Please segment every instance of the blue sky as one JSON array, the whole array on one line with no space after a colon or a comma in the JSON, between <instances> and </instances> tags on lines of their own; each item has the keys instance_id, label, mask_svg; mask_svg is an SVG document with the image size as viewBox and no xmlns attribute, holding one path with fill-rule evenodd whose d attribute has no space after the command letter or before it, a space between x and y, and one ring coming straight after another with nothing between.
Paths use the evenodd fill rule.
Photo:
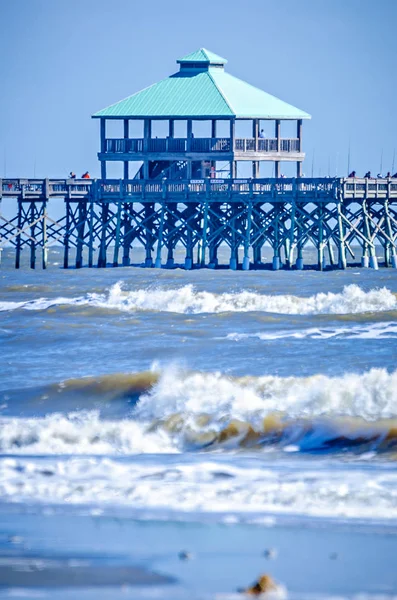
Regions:
<instances>
[{"instance_id":1,"label":"blue sky","mask_svg":"<svg viewBox=\"0 0 397 600\"><path fill-rule=\"evenodd\" d=\"M202 3L173 0L140 2L132 0L0 0L1 35L0 40L0 176L17 177L65 177L72 169L79 175L88 169L94 177L100 174L96 153L99 145L99 122L89 117L95 112L177 71L176 59L200 47L205 47L227 58L229 72L310 113L313 121L304 123L304 149L307 154L303 172L309 175L346 174L350 142L350 167L361 173L369 169L377 174L383 156L383 171L391 170L394 150L397 146L397 95L395 25L397 21L397 0L299 0L220 0ZM397 155L394 164L397 171Z\"/></svg>"}]
</instances>

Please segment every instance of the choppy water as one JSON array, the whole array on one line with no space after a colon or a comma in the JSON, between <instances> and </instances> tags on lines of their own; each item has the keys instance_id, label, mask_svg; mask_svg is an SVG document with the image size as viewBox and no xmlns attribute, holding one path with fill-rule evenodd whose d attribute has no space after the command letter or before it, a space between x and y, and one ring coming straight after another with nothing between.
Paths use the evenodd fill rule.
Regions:
<instances>
[{"instance_id":1,"label":"choppy water","mask_svg":"<svg viewBox=\"0 0 397 600\"><path fill-rule=\"evenodd\" d=\"M266 523L285 517L397 525L397 382L396 359L397 315L397 273L391 269L320 272L252 272L121 269L63 271L56 266L44 272L14 271L6 255L0 274L0 356L2 366L0 392L0 496L5 503L21 503L39 510L51 504L116 514L121 510L138 518ZM52 260L60 263L60 251L53 250Z\"/></svg>"}]
</instances>

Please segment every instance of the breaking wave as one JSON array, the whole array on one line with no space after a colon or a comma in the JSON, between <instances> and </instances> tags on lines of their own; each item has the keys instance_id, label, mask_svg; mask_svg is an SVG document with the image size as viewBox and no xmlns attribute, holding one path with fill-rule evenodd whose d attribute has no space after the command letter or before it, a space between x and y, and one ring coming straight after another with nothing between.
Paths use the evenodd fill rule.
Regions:
<instances>
[{"instance_id":1,"label":"breaking wave","mask_svg":"<svg viewBox=\"0 0 397 600\"><path fill-rule=\"evenodd\" d=\"M188 451L249 449L253 451L276 448L285 451L317 451L338 452L350 449L361 453L370 451L379 452L391 451L397 448L397 371L391 374L381 369L373 369L363 374L348 374L335 378L319 375L304 378L271 376L231 378L221 373L188 372L169 367L158 374L145 373L66 381L58 386L49 386L44 392L49 404L62 393L74 394L83 408L86 397L109 400L133 398L132 405L127 402L123 419L102 419L99 410L82 410L71 413L55 413L33 418L2 416L0 420L0 452L16 454L111 454L167 453Z\"/></svg>"},{"instance_id":2,"label":"breaking wave","mask_svg":"<svg viewBox=\"0 0 397 600\"><path fill-rule=\"evenodd\" d=\"M397 335L397 322L382 322L380 323L366 324L346 327L320 328L316 327L298 330L269 332L243 333L233 332L227 335L226 338L233 341L242 341L252 338L256 338L265 341L284 339L303 339L307 338L320 340L336 338L353 339L384 339L395 338Z\"/></svg>"},{"instance_id":3,"label":"breaking wave","mask_svg":"<svg viewBox=\"0 0 397 600\"><path fill-rule=\"evenodd\" d=\"M0 310L7 311L19 309L30 310L44 310L52 306L67 305L81 306L88 305L129 312L142 311L154 311L187 314L258 311L265 312L296 315L333 314L353 314L397 310L397 297L387 288L373 289L367 292L355 284L344 286L342 293L320 293L307 297L301 297L290 295L269 295L246 291L217 294L210 292L197 290L192 284L176 288L165 289L160 287L151 287L130 291L123 289L123 284L120 282L113 285L107 294L92 293L76 298L41 299L25 302L0 302Z\"/></svg>"}]
</instances>

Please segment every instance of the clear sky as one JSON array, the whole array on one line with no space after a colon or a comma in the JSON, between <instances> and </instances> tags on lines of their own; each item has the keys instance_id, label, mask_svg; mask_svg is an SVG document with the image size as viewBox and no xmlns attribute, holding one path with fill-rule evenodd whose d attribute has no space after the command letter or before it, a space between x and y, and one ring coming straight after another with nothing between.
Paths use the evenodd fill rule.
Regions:
<instances>
[{"instance_id":1,"label":"clear sky","mask_svg":"<svg viewBox=\"0 0 397 600\"><path fill-rule=\"evenodd\" d=\"M346 174L350 141L350 168L361 174L367 170L378 173L383 152L383 173L392 169L393 153L397 146L397 53L396 48L397 0L213 0L205 2L164 0L0 0L0 177L65 177L72 169L79 175L88 169L94 177L101 174L96 154L99 148L99 122L90 118L91 114L177 71L175 59L203 46L228 59L228 72L310 113L313 120L304 123L304 149L307 154L304 170L306 175L341 175ZM393 167L397 171L397 155Z\"/></svg>"}]
</instances>

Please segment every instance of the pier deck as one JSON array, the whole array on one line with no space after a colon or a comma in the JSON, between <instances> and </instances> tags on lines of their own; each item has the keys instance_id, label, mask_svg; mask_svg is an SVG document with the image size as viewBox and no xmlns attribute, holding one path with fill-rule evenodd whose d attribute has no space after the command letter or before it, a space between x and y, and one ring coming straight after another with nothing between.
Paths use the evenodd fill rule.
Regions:
<instances>
[{"instance_id":1,"label":"pier deck","mask_svg":"<svg viewBox=\"0 0 397 600\"><path fill-rule=\"evenodd\" d=\"M216 267L218 263L217 251L222 243L230 247L230 268L234 269L241 265L244 270L261 265L261 250L264 244L270 244L273 249L273 268L290 267L303 268L303 248L310 243L317 248L319 270L328 265L345 269L349 258L355 259L353 245L360 244L362 251L362 265L377 268L376 245L383 247L385 265L397 267L397 179L286 178L270 179L209 179L151 180L0 179L0 249L12 245L15 249L15 267L20 268L22 249L29 248L30 267L35 268L37 251L42 251L41 265L46 268L48 247L57 243L64 246L64 267L69 267L69 252L72 247L76 249L75 267L83 267L83 255L88 266L129 265L133 248L140 245L146 250L145 266L161 266L166 251L166 266L173 267L175 246L181 244L186 248L185 268L196 266ZM7 218L1 214L1 199L15 199L15 215ZM64 208L62 216L54 220L47 212L61 202ZM242 252L241 264L238 256Z\"/></svg>"}]
</instances>

